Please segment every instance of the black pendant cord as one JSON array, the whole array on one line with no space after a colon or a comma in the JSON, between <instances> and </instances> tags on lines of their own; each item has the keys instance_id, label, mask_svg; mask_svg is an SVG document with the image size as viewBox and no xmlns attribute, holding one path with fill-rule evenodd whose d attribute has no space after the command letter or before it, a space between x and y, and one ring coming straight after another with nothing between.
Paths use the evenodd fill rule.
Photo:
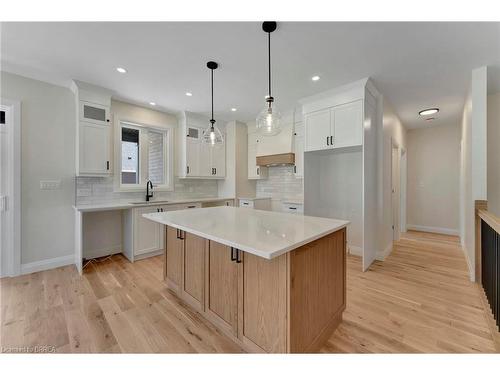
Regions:
<instances>
[{"instance_id":1,"label":"black pendant cord","mask_svg":"<svg viewBox=\"0 0 500 375\"><path fill-rule=\"evenodd\" d=\"M269 91L269 98L273 97L271 95L271 34L269 31L268 36L268 76L269 80L268 84L269 88L268 93Z\"/></svg>"},{"instance_id":2,"label":"black pendant cord","mask_svg":"<svg viewBox=\"0 0 500 375\"><path fill-rule=\"evenodd\" d=\"M214 90L213 79L214 71L215 70L211 69L211 121L210 119L211 127L212 132L214 129L214 122L215 124L214 115Z\"/></svg>"}]
</instances>

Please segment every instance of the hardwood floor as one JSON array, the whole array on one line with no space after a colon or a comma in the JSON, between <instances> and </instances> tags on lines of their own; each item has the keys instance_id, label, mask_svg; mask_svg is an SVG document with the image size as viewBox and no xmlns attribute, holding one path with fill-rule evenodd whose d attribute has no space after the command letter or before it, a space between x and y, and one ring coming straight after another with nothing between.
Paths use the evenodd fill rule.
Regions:
<instances>
[{"instance_id":1,"label":"hardwood floor","mask_svg":"<svg viewBox=\"0 0 500 375\"><path fill-rule=\"evenodd\" d=\"M11 278L1 279L1 318L0 343L3 353L17 347L19 351L35 347L43 351L70 352L188 353L241 352L239 347L167 290L162 281L162 257L149 258L132 264L119 254L101 263L90 265L81 278L72 266ZM383 262L375 262L368 272L362 273L360 257L348 256L347 289L347 306L342 323L320 352L335 352L375 353L388 352L495 352L494 342L486 321L478 289L475 284L469 283L465 260L456 237L410 232L395 245L393 253Z\"/></svg>"}]
</instances>

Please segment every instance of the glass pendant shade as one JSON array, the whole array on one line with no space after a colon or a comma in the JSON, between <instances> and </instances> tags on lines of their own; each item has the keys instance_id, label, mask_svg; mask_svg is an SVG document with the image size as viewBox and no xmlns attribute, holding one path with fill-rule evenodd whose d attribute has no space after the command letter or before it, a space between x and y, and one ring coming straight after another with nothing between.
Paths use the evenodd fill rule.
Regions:
<instances>
[{"instance_id":1,"label":"glass pendant shade","mask_svg":"<svg viewBox=\"0 0 500 375\"><path fill-rule=\"evenodd\" d=\"M274 107L266 105L266 108L259 113L256 120L256 127L258 131L262 134L266 136L272 136L278 134L281 130L281 115L278 110Z\"/></svg>"},{"instance_id":2,"label":"glass pendant shade","mask_svg":"<svg viewBox=\"0 0 500 375\"><path fill-rule=\"evenodd\" d=\"M214 125L210 125L205 129L204 130L202 134L202 142L211 145L211 146L220 145L224 143L224 139L222 134L218 127Z\"/></svg>"},{"instance_id":3,"label":"glass pendant shade","mask_svg":"<svg viewBox=\"0 0 500 375\"><path fill-rule=\"evenodd\" d=\"M208 61L207 66L211 71L211 114L210 125L203 131L202 136L202 142L211 146L219 145L224 143L224 139L222 134L218 127L215 125L216 121L214 118L214 86L213 84L214 70L218 68L218 64L213 61Z\"/></svg>"}]
</instances>

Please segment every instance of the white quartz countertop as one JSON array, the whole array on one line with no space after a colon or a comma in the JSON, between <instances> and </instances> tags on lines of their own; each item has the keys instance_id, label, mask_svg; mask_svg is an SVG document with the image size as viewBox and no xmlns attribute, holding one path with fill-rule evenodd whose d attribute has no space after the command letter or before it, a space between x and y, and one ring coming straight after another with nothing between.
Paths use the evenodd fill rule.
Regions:
<instances>
[{"instance_id":1,"label":"white quartz countertop","mask_svg":"<svg viewBox=\"0 0 500 375\"><path fill-rule=\"evenodd\" d=\"M347 226L349 221L289 214L285 213L224 206L217 207L192 209L188 210L143 214L147 219L185 231L210 240L268 259L274 258Z\"/></svg>"},{"instance_id":2,"label":"white quartz countertop","mask_svg":"<svg viewBox=\"0 0 500 375\"><path fill-rule=\"evenodd\" d=\"M209 202L215 202L229 200L233 200L233 197L219 198L221 197L213 197L211 198L197 198L175 199L162 199L152 200L148 202L134 203L136 201L130 200L118 200L106 202L98 202L73 206L75 210L82 212L104 211L109 210L116 210L155 205L170 205L200 202L200 203Z\"/></svg>"}]
</instances>

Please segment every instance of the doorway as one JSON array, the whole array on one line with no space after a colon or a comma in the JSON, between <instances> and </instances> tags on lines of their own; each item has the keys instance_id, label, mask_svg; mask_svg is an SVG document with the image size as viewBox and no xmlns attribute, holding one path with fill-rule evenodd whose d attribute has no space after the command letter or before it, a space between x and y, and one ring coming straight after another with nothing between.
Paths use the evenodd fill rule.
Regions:
<instances>
[{"instance_id":1,"label":"doorway","mask_svg":"<svg viewBox=\"0 0 500 375\"><path fill-rule=\"evenodd\" d=\"M20 103L4 99L0 99L0 277L15 276L20 273L20 232L21 228L20 221Z\"/></svg>"}]
</instances>

